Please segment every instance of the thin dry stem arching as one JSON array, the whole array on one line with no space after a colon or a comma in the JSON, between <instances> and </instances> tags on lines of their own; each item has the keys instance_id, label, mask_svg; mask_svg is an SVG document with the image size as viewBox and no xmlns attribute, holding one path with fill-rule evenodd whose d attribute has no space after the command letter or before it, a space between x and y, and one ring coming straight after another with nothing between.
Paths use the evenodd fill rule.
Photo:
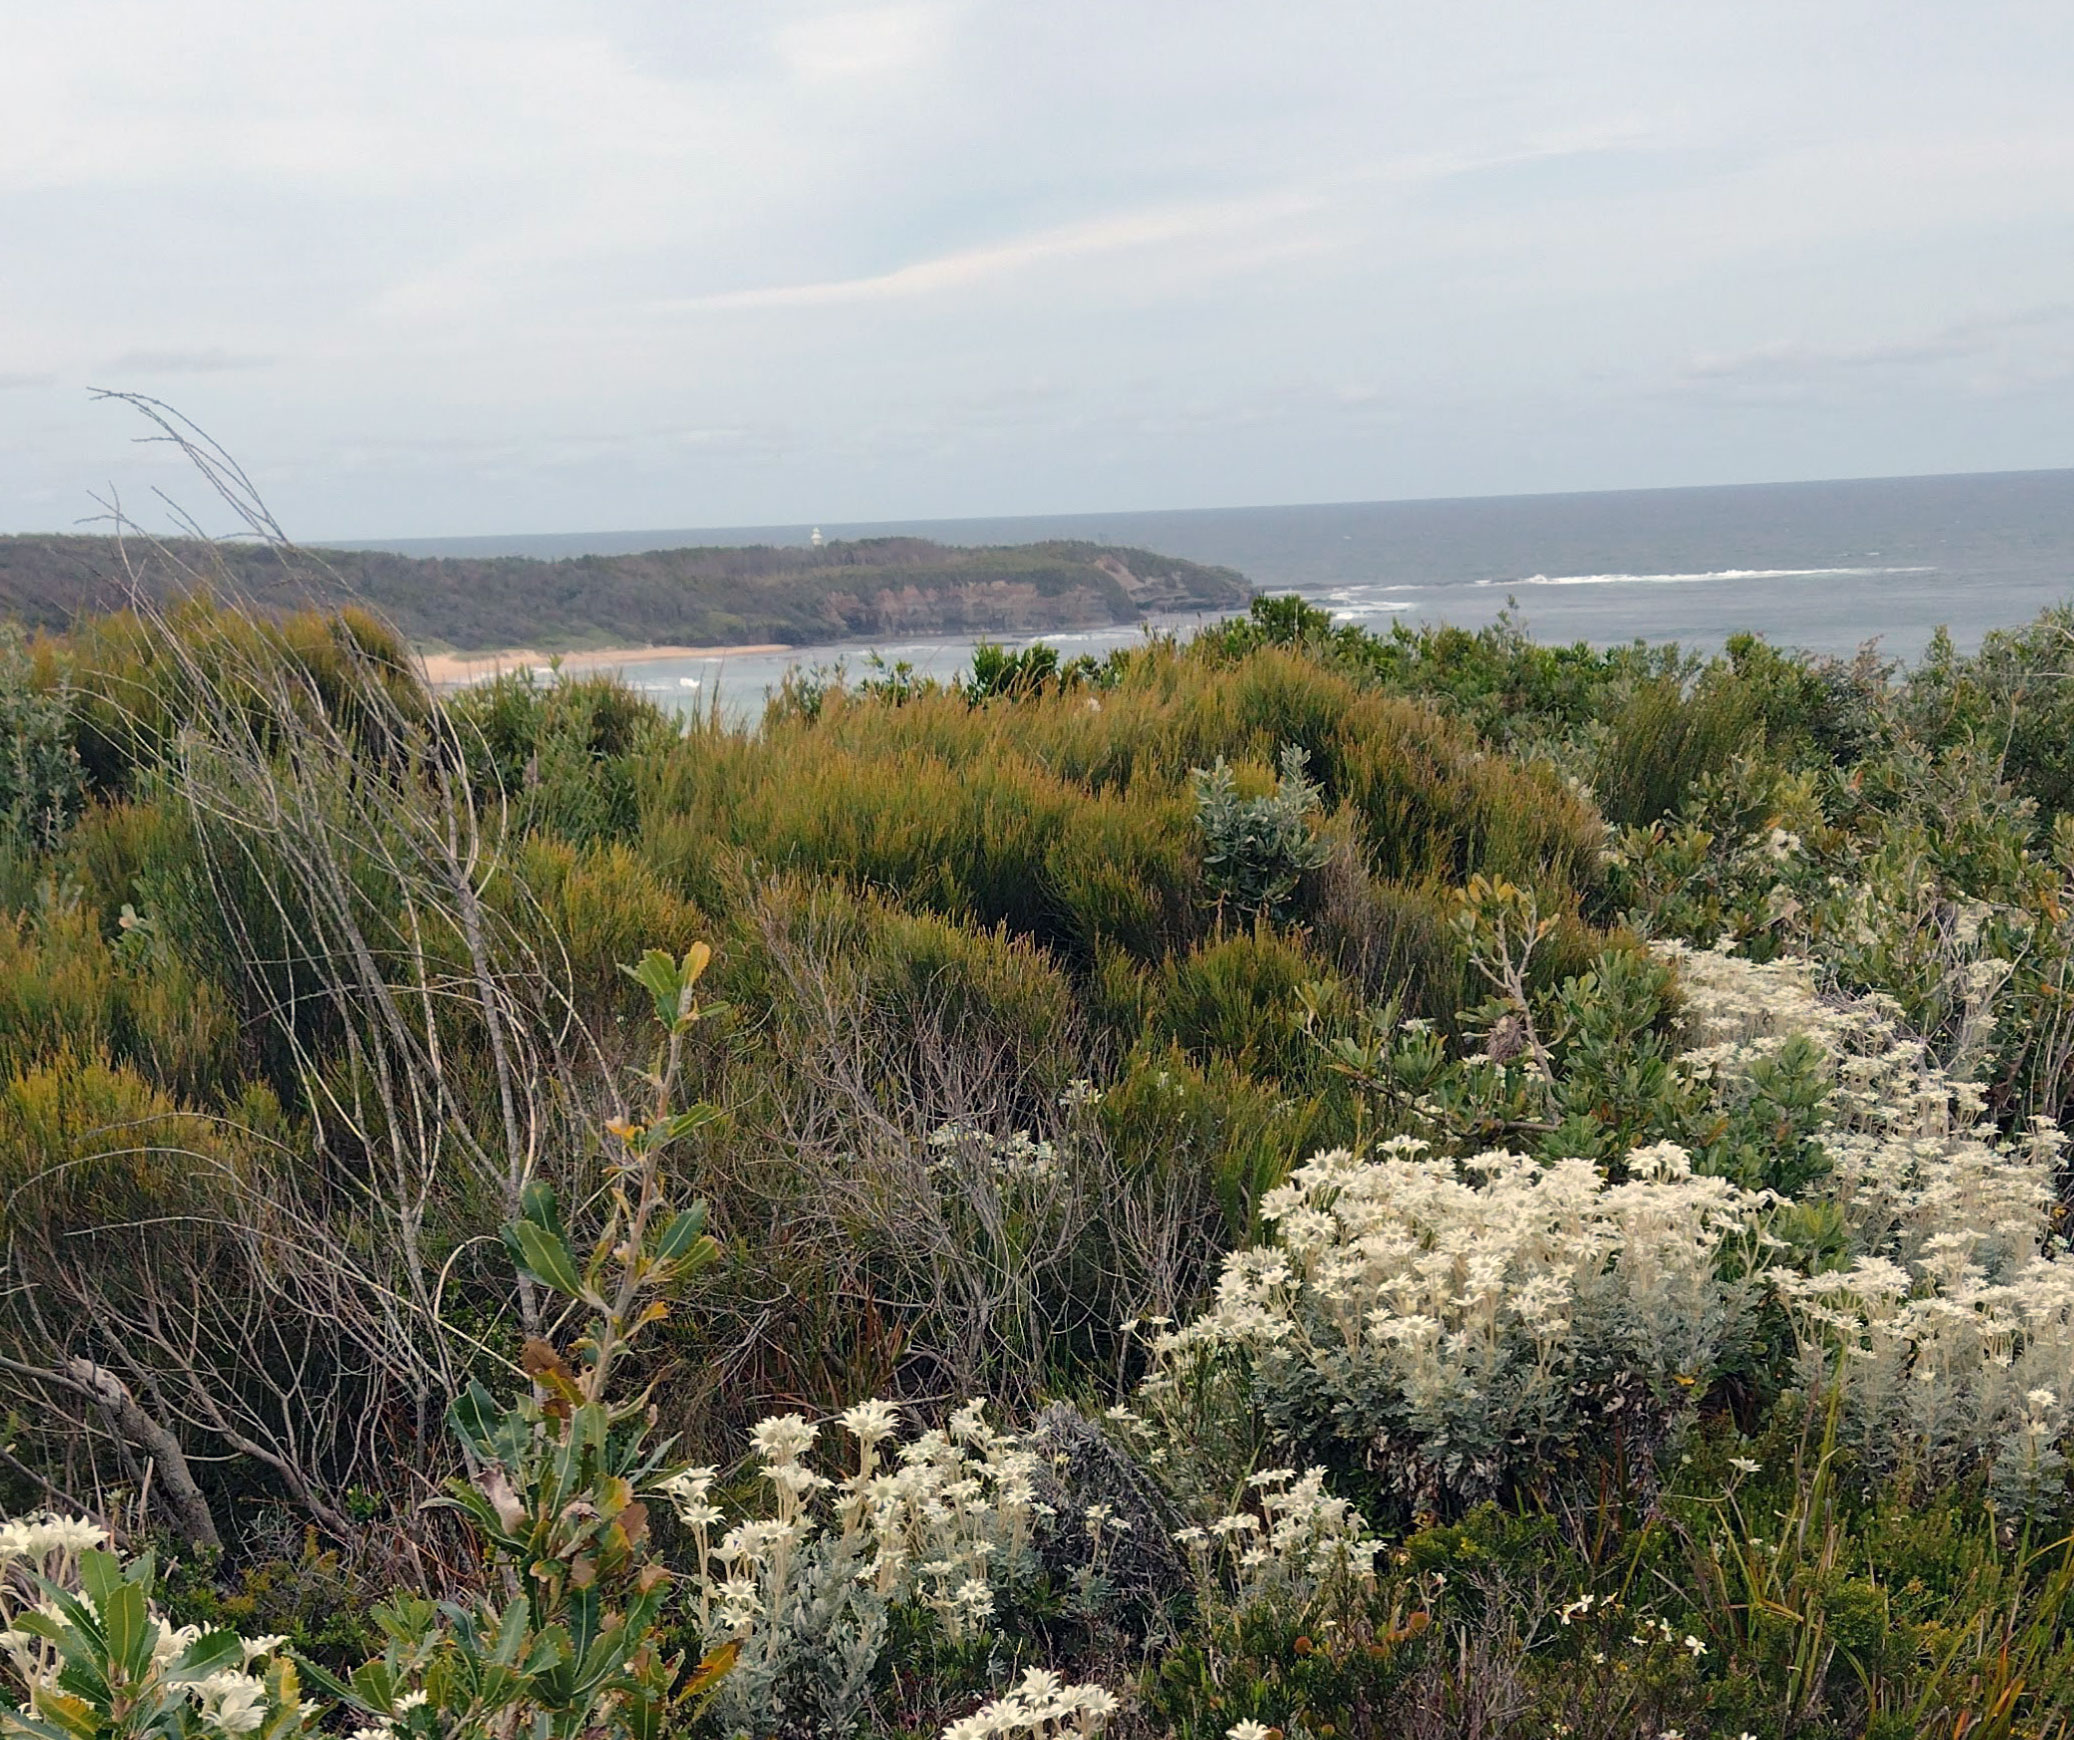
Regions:
<instances>
[{"instance_id":1,"label":"thin dry stem arching","mask_svg":"<svg viewBox=\"0 0 2074 1740\"><path fill-rule=\"evenodd\" d=\"M310 1152L252 1139L248 1164L208 1168L206 1210L162 1222L48 1229L21 1215L7 1221L0 1377L59 1448L69 1487L89 1494L152 1482L180 1532L202 1544L216 1531L186 1463L239 1456L266 1469L286 1500L340 1539L365 1534L338 1497L356 1484L410 1500L409 1482L435 1474L441 1409L490 1352L469 1254L517 1207L528 1182L548 1171L582 1203L590 1189L588 1111L619 1108L615 1076L575 1007L567 955L504 859L509 817L499 788L481 803L461 727L411 666L343 624L329 636L338 693L272 635L229 632L144 579L133 526L111 502L144 648L186 699L178 729L157 741L134 709L126 718L150 793L187 825L197 888L242 1001L246 1031L271 1047ZM237 462L175 411L138 395L117 394L185 454L251 533L280 550L286 575L301 561ZM265 614L180 550L148 539L144 556L186 592ZM528 1334L543 1327L545 1302L523 1281L513 1304ZM453 1281L464 1271L477 1301L468 1321L456 1316ZM118 1155L136 1138L110 1130L101 1145Z\"/></svg>"},{"instance_id":2,"label":"thin dry stem arching","mask_svg":"<svg viewBox=\"0 0 2074 1740\"><path fill-rule=\"evenodd\" d=\"M1061 1055L1033 1058L926 992L892 1010L879 1002L845 957L839 924L779 891L765 891L754 908L759 950L781 987L788 1082L771 1099L758 1162L714 1184L749 1247L779 1247L843 1307L848 1323L886 1325L880 1380L914 1403L988 1392L1012 1407L1037 1399L1056 1367L1058 1343L1115 1331L1115 1318L1137 1311L1175 1312L1215 1257L1208 1189L1170 1173L1127 1179L1094 1118L1057 1100ZM722 1320L723 1382L747 1400L786 1398L770 1374L788 1369L786 1299L741 1292L710 1307ZM1091 1043L1077 1031L1059 1039L1058 1054L1085 1059Z\"/></svg>"}]
</instances>

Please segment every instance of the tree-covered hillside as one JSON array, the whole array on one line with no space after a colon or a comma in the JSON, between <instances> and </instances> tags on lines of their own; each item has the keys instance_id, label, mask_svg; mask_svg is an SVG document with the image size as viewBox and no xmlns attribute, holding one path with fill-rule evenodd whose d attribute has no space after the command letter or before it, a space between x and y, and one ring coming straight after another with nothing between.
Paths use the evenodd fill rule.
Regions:
<instances>
[{"instance_id":1,"label":"tree-covered hillside","mask_svg":"<svg viewBox=\"0 0 2074 1740\"><path fill-rule=\"evenodd\" d=\"M0 536L0 613L35 628L60 631L82 612L120 608L137 585L155 599L190 589L198 577L265 609L362 605L378 610L418 645L468 651L523 646L546 650L628 645L808 644L893 633L1026 633L1136 623L1158 613L1218 611L1243 605L1251 590L1239 573L1129 548L1068 541L966 550L908 537L837 542L819 548L715 547L545 561L517 557L421 558L382 552L288 551L260 542L146 544L83 536Z\"/></svg>"}]
</instances>

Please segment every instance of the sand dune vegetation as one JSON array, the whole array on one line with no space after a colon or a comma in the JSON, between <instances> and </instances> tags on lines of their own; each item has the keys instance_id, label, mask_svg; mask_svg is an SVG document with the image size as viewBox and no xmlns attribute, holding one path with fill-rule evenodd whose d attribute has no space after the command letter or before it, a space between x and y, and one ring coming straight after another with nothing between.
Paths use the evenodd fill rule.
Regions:
<instances>
[{"instance_id":1,"label":"sand dune vegetation","mask_svg":"<svg viewBox=\"0 0 2074 1740\"><path fill-rule=\"evenodd\" d=\"M2060 1125L2074 1096L2074 618L2061 611L1905 671L1733 642L1721 656L1536 644L1516 626L1365 633L1292 598L1095 661L986 647L959 679L795 677L753 726L667 715L605 673L513 671L442 694L394 626L363 610L247 612L218 597L137 602L0 647L0 1727L18 1735L756 1736L2048 1735L2074 1719L2074 1561L2066 1545L2074 1300Z\"/></svg>"}]
</instances>

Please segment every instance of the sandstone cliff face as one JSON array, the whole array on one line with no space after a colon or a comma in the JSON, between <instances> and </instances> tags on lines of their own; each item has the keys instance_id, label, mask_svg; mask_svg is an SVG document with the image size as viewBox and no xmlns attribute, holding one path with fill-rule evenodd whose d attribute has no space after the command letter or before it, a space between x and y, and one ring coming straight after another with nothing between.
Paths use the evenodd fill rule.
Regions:
<instances>
[{"instance_id":1,"label":"sandstone cliff face","mask_svg":"<svg viewBox=\"0 0 2074 1740\"><path fill-rule=\"evenodd\" d=\"M911 584L863 596L846 592L828 596L829 620L843 638L880 633L1026 632L1104 626L1118 621L1114 600L1098 589L1084 587L1048 594L1029 583L990 581L927 589Z\"/></svg>"},{"instance_id":2,"label":"sandstone cliff face","mask_svg":"<svg viewBox=\"0 0 2074 1740\"><path fill-rule=\"evenodd\" d=\"M1161 612L1231 607L1244 602L1245 591L1204 584L1203 575L1223 572L1141 558L1142 573L1116 552L1094 554L1080 572L1045 573L1035 578L955 578L940 574L888 584L871 591L847 588L826 594L825 609L829 632L842 638L894 633L917 634L987 632L1018 634L1112 626Z\"/></svg>"}]
</instances>

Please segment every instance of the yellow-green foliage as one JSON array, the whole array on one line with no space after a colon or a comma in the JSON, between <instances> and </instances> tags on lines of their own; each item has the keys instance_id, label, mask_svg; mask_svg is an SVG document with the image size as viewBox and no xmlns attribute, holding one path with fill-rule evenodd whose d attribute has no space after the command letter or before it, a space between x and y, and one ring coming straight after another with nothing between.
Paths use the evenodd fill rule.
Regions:
<instances>
[{"instance_id":1,"label":"yellow-green foliage","mask_svg":"<svg viewBox=\"0 0 2074 1740\"><path fill-rule=\"evenodd\" d=\"M626 835L635 827L638 771L660 741L672 734L669 720L651 703L608 674L543 682L529 669L457 694L447 706L477 776L481 802L500 806L516 828L546 831L568 840L585 842Z\"/></svg>"},{"instance_id":2,"label":"yellow-green foliage","mask_svg":"<svg viewBox=\"0 0 2074 1740\"><path fill-rule=\"evenodd\" d=\"M652 946L680 954L709 929L694 906L664 882L648 864L623 843L579 845L535 835L514 844L506 871L490 883L489 898L504 908L552 970L565 960L579 1008L594 1022L609 1011L638 1009L641 995L620 969Z\"/></svg>"},{"instance_id":3,"label":"yellow-green foliage","mask_svg":"<svg viewBox=\"0 0 2074 1740\"><path fill-rule=\"evenodd\" d=\"M1344 806L1359 854L1378 876L1412 887L1456 882L1474 868L1535 885L1549 911L1571 911L1596 878L1601 829L1591 806L1548 773L1484 754L1471 734L1418 704L1378 694L1293 652L1270 648L1222 665L1154 646L1137 653L1115 687L971 704L955 693L923 694L900 706L833 694L811 716L779 708L754 739L702 728L674 743L644 784L644 843L658 866L703 902L718 900L731 862L838 875L858 885L895 889L907 904L1020 931L1089 963L1104 945L1153 961L1199 937L1208 919L1188 774L1223 755L1251 788L1265 785L1284 745L1305 747L1329 805Z\"/></svg>"},{"instance_id":4,"label":"yellow-green foliage","mask_svg":"<svg viewBox=\"0 0 2074 1740\"><path fill-rule=\"evenodd\" d=\"M102 1051L137 1064L176 1095L191 1099L211 1098L228 1080L233 1066L234 1024L222 990L146 933L117 933L125 940L110 944L98 913L81 906L55 903L33 913L0 916L0 1068L18 1069L68 1051Z\"/></svg>"},{"instance_id":5,"label":"yellow-green foliage","mask_svg":"<svg viewBox=\"0 0 2074 1740\"><path fill-rule=\"evenodd\" d=\"M1157 1026L1200 1065L1223 1058L1249 1077L1295 1087L1313 1072L1315 1049L1301 1029L1300 987L1321 977L1317 964L1292 942L1263 925L1255 930L1219 939L1187 955L1174 957L1165 966Z\"/></svg>"},{"instance_id":6,"label":"yellow-green foliage","mask_svg":"<svg viewBox=\"0 0 2074 1740\"><path fill-rule=\"evenodd\" d=\"M300 612L264 619L195 596L173 606L164 625L147 624L129 611L83 620L64 641L40 643L38 662L64 671L73 687L80 759L93 783L102 791L127 791L199 704L188 660L207 670L279 660L308 702L347 724L367 716L355 697L368 679L381 683L394 701L413 707L419 694L409 650L390 628L363 610L348 609L335 615ZM257 722L278 727L271 699L251 691L241 698ZM220 691L209 698L212 706L225 700Z\"/></svg>"},{"instance_id":7,"label":"yellow-green foliage","mask_svg":"<svg viewBox=\"0 0 2074 1740\"><path fill-rule=\"evenodd\" d=\"M1701 777L1722 772L1736 755L1761 752L1766 732L1759 691L1717 669L1689 690L1674 676L1662 676L1637 684L1605 721L1592 770L1593 789L1609 820L1621 824L1647 824L1675 810Z\"/></svg>"},{"instance_id":8,"label":"yellow-green foliage","mask_svg":"<svg viewBox=\"0 0 2074 1740\"><path fill-rule=\"evenodd\" d=\"M194 1210L252 1166L256 1130L279 1126L278 1111L261 1089L248 1094L235 1119L204 1117L186 1111L132 1067L90 1050L68 1047L54 1051L44 1061L12 1069L0 1089L0 1226L15 1234L33 1223L56 1231L71 1226L110 1226L155 1215Z\"/></svg>"},{"instance_id":9,"label":"yellow-green foliage","mask_svg":"<svg viewBox=\"0 0 2074 1740\"><path fill-rule=\"evenodd\" d=\"M1055 1095L1084 1063L1084 1028L1076 986L1059 963L1003 926L981 929L929 913L913 913L888 898L790 876L767 884L758 897L752 930L721 968L720 984L732 1001L768 1020L781 1068L788 1050L784 1035L804 1023L854 1018L869 1025L888 1047L905 1048L931 1034L944 1036L971 1054L990 1049L1008 1058L1011 1073L1029 1078L1039 1091Z\"/></svg>"},{"instance_id":10,"label":"yellow-green foliage","mask_svg":"<svg viewBox=\"0 0 2074 1740\"><path fill-rule=\"evenodd\" d=\"M1147 803L1089 790L1012 751L987 761L954 761L914 743L849 743L837 731L789 722L753 744L699 732L679 743L648 795L652 853L696 898L716 889L716 847L733 847L738 862L840 877L855 887L894 889L908 905L989 925L997 923L1084 954L1104 940L1150 955L1191 926L1195 879L1186 805L1177 792Z\"/></svg>"},{"instance_id":11,"label":"yellow-green foliage","mask_svg":"<svg viewBox=\"0 0 2074 1740\"><path fill-rule=\"evenodd\" d=\"M1257 1231L1255 1216L1261 1194L1281 1183L1296 1157L1329 1140L1328 1111L1319 1099L1287 1097L1268 1091L1225 1056L1200 1066L1176 1046L1147 1045L1132 1056L1099 1107L1104 1132L1132 1179L1150 1192L1170 1188L1184 1197L1200 1194L1214 1213L1202 1232L1201 1249L1220 1249Z\"/></svg>"}]
</instances>

